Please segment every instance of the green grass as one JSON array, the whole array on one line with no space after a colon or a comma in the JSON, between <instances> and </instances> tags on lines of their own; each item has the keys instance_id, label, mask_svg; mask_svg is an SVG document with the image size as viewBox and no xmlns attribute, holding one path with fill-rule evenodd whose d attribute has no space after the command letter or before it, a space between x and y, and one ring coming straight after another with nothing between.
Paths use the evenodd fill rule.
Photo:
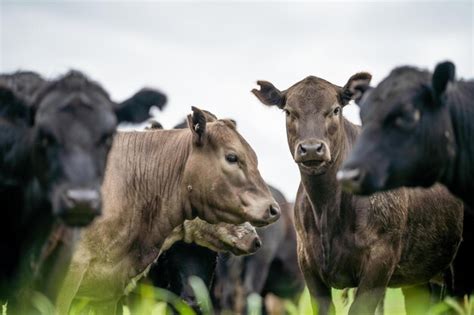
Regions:
<instances>
[{"instance_id":1,"label":"green grass","mask_svg":"<svg viewBox=\"0 0 474 315\"><path fill-rule=\"evenodd\" d=\"M182 315L195 315L194 311L174 294L165 290L153 287L149 285L140 285L136 292L138 299L135 310L132 314L128 307L124 306L124 315L164 315L169 314L167 311L169 302ZM452 314L465 315L474 315L474 306L470 299L466 299L462 304L452 298L448 298L443 301L431 307L428 315L439 315L445 313L448 309ZM397 289L388 289L385 299L385 314L390 315L405 315L404 300L401 290ZM212 315L213 311L208 292L201 279L195 277L190 279L190 283L194 290L198 301L203 307L204 315ZM310 297L307 289L305 289L297 304L295 304L289 301L285 301L285 307L289 315L301 315L312 314ZM349 300L345 304L342 297L343 291L337 290L333 290L333 298L337 314L347 314L351 302L353 298L353 292L349 292ZM42 315L51 315L54 313L50 302L39 294L35 294L33 300ZM264 300L255 294L248 297L249 315L260 315L260 308ZM79 303L71 310L70 315L82 314L86 305ZM2 305L0 315L8 315L7 309L7 305ZM88 310L85 314L90 315L100 315Z\"/></svg>"}]
</instances>

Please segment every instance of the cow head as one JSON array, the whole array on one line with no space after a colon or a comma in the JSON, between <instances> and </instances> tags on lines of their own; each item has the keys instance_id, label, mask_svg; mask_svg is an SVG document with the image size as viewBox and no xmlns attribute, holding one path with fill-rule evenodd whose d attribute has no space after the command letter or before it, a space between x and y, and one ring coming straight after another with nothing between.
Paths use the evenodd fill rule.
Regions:
<instances>
[{"instance_id":1,"label":"cow head","mask_svg":"<svg viewBox=\"0 0 474 315\"><path fill-rule=\"evenodd\" d=\"M312 76L306 78L284 91L280 91L269 82L265 81L258 81L259 89L252 89L253 94L265 105L278 107L286 113L286 122L287 136L289 148L294 160L298 165L301 172L313 175L323 174L339 157L344 143L344 122L341 109L352 99L356 97L356 93L350 91L353 85L357 82L370 80L370 73L358 73L350 78L346 86L342 88L322 79Z\"/></svg>"},{"instance_id":2,"label":"cow head","mask_svg":"<svg viewBox=\"0 0 474 315\"><path fill-rule=\"evenodd\" d=\"M115 103L101 86L85 77L81 72L72 71L62 77L49 82L36 93L27 107L31 112L28 133L31 143L31 164L35 175L52 206L53 214L60 217L69 225L80 226L88 224L95 217L100 214L101 208L100 188L104 173L107 156L118 122L141 122L149 117L148 112L151 106L163 107L166 99L162 93L149 89L142 90L122 103Z\"/></svg>"},{"instance_id":3,"label":"cow head","mask_svg":"<svg viewBox=\"0 0 474 315\"><path fill-rule=\"evenodd\" d=\"M182 228L183 230L183 240L188 243L195 243L199 245L210 249L217 252L230 252L236 255L242 255L251 254L257 251L262 245L261 241L254 227L247 222L239 225L235 225L226 223L210 224L205 221L198 218L185 221Z\"/></svg>"},{"instance_id":4,"label":"cow head","mask_svg":"<svg viewBox=\"0 0 474 315\"><path fill-rule=\"evenodd\" d=\"M192 149L186 165L183 183L188 192L191 205L199 216L210 223L225 222L235 224L240 224L248 220L252 225L261 226L266 225L275 221L279 218L280 212L278 205L273 198L267 186L261 177L257 167L257 156L251 147L237 131L234 122L230 120L218 120L214 115L193 107L193 114L188 116L188 127L192 134Z\"/></svg>"},{"instance_id":5,"label":"cow head","mask_svg":"<svg viewBox=\"0 0 474 315\"><path fill-rule=\"evenodd\" d=\"M411 67L401 67L394 70L375 88L361 87L360 91L365 92L358 102L361 108L362 132L351 154L338 175L347 190L362 194L370 194L374 192L404 186L430 186L441 177L446 167L456 154L456 144L445 94L449 82L454 80L454 65L448 61L437 65L434 74Z\"/></svg>"}]
</instances>

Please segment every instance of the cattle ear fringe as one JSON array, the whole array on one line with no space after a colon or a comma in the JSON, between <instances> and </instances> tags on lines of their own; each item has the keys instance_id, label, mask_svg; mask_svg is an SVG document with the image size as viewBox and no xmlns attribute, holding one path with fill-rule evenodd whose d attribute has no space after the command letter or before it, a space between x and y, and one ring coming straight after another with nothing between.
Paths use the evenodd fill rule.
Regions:
<instances>
[{"instance_id":1,"label":"cattle ear fringe","mask_svg":"<svg viewBox=\"0 0 474 315\"><path fill-rule=\"evenodd\" d=\"M278 106L279 108L283 108L285 103L285 99L284 94L280 91L271 83L267 81L257 81L257 83L260 87L260 89L252 89L251 92L264 104L268 106Z\"/></svg>"},{"instance_id":2,"label":"cattle ear fringe","mask_svg":"<svg viewBox=\"0 0 474 315\"><path fill-rule=\"evenodd\" d=\"M440 104L443 95L446 89L449 81L453 82L455 78L455 66L451 61L447 61L437 64L432 77L432 87L433 97L436 104Z\"/></svg>"},{"instance_id":3,"label":"cattle ear fringe","mask_svg":"<svg viewBox=\"0 0 474 315\"><path fill-rule=\"evenodd\" d=\"M203 145L204 137L206 129L206 122L207 124L205 113L198 108L193 106L191 108L193 112L193 114L192 115L188 115L187 120L188 118L188 125L191 130L193 134L194 141L198 146Z\"/></svg>"},{"instance_id":4,"label":"cattle ear fringe","mask_svg":"<svg viewBox=\"0 0 474 315\"><path fill-rule=\"evenodd\" d=\"M370 83L372 76L369 72L359 72L350 77L347 83L342 89L340 93L340 97L342 105L347 105L351 100L355 100L356 104L361 99L365 91L370 87Z\"/></svg>"}]
</instances>

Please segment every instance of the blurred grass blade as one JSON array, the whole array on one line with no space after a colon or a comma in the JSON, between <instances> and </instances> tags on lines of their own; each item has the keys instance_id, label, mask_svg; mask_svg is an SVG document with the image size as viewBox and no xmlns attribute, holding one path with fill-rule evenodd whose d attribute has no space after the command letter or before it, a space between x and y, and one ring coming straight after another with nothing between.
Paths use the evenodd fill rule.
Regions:
<instances>
[{"instance_id":1,"label":"blurred grass blade","mask_svg":"<svg viewBox=\"0 0 474 315\"><path fill-rule=\"evenodd\" d=\"M55 309L53 305L48 298L44 295L34 290L31 294L31 302L34 307L43 315L54 315L55 311Z\"/></svg>"},{"instance_id":2,"label":"blurred grass blade","mask_svg":"<svg viewBox=\"0 0 474 315\"><path fill-rule=\"evenodd\" d=\"M248 314L251 315L261 315L262 303L262 297L259 295L255 293L250 294L247 299L248 310Z\"/></svg>"},{"instance_id":3,"label":"blurred grass blade","mask_svg":"<svg viewBox=\"0 0 474 315\"><path fill-rule=\"evenodd\" d=\"M200 307L203 315L212 315L214 314L212 305L207 287L201 278L200 278L196 276L192 276L190 277L189 278L189 283L193 290L197 300L198 304Z\"/></svg>"},{"instance_id":4,"label":"blurred grass blade","mask_svg":"<svg viewBox=\"0 0 474 315\"><path fill-rule=\"evenodd\" d=\"M171 292L161 288L155 287L154 286L155 294L155 298L159 301L163 301L172 305L180 315L196 315L196 314L193 309L179 298L178 296Z\"/></svg>"},{"instance_id":5,"label":"blurred grass blade","mask_svg":"<svg viewBox=\"0 0 474 315\"><path fill-rule=\"evenodd\" d=\"M464 309L459 303L459 302L454 299L450 297L448 297L445 299L445 303L449 305L458 315L464 315L468 313L464 310Z\"/></svg>"},{"instance_id":6,"label":"blurred grass blade","mask_svg":"<svg viewBox=\"0 0 474 315\"><path fill-rule=\"evenodd\" d=\"M284 304L285 305L285 309L288 314L289 315L299 315L298 308L294 303L288 300L286 300Z\"/></svg>"}]
</instances>

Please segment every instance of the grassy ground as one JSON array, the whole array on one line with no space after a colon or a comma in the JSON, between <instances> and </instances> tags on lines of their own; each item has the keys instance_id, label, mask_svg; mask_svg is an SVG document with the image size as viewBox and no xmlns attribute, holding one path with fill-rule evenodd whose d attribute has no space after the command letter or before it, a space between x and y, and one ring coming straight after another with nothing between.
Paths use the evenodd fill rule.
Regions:
<instances>
[{"instance_id":1,"label":"grassy ground","mask_svg":"<svg viewBox=\"0 0 474 315\"><path fill-rule=\"evenodd\" d=\"M193 315L196 313L177 297L168 291L151 287L147 285L143 285L138 288L137 292L139 299L138 307L132 313L128 307L124 306L123 315L167 315L167 302L173 305L178 311L180 315ZM450 314L467 315L474 315L474 306L471 302L471 299L467 299L462 304L449 298L444 301L432 306L427 315L432 315L445 314L449 310ZM404 298L400 289L389 289L386 294L384 308L384 314L391 315L405 315ZM309 294L307 288L296 305L286 300L285 307L289 315L301 315L312 314L311 305ZM201 280L197 278L190 281L203 308L205 315L213 315L213 310L209 298L209 294ZM353 295L352 290L349 294L349 300L344 303L343 292L339 290L333 290L333 296L336 309L336 314L347 314ZM249 311L249 315L260 315L260 307L263 300L257 295L253 295L248 299ZM54 313L52 306L47 300L41 298L35 303L41 311L42 315L53 315ZM70 315L82 314L95 315L93 310L87 311L87 303L79 303L75 308L71 310ZM4 304L0 310L0 314L4 315L8 315L7 308Z\"/></svg>"}]
</instances>

